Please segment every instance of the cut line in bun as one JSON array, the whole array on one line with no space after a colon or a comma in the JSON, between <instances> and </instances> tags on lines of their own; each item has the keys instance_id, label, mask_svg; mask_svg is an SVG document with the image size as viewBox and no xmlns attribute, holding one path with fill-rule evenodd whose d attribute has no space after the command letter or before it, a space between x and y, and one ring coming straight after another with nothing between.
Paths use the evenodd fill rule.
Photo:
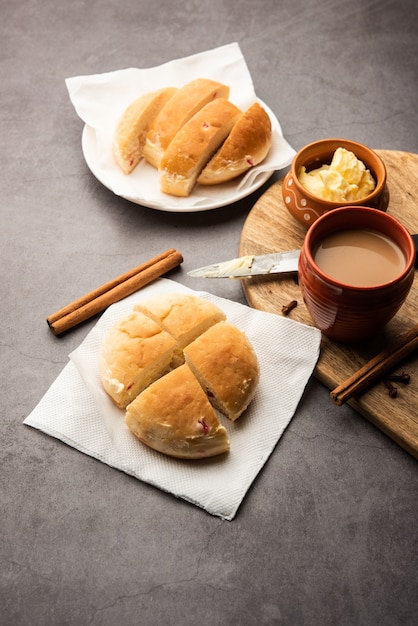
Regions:
<instances>
[{"instance_id":1,"label":"cut line in bun","mask_svg":"<svg viewBox=\"0 0 418 626\"><path fill-rule=\"evenodd\" d=\"M245 410L253 399L259 380L259 366L257 357L245 334L235 326L227 322L220 322L210 328L193 342L185 348L184 353L186 362L193 372L215 407L231 420L235 421Z\"/></svg>"},{"instance_id":2,"label":"cut line in bun","mask_svg":"<svg viewBox=\"0 0 418 626\"><path fill-rule=\"evenodd\" d=\"M177 197L188 197L197 183L203 186L218 185L235 179L263 161L269 153L272 143L272 126L269 114L258 102L253 103L244 113L229 100L230 88L222 83L206 78L197 78L180 87L167 87L157 91L148 93L138 98L127 107L119 121L113 135L113 152L116 162L125 174L131 174L142 158L159 171L160 192Z\"/></svg>"},{"instance_id":3,"label":"cut line in bun","mask_svg":"<svg viewBox=\"0 0 418 626\"><path fill-rule=\"evenodd\" d=\"M272 130L270 118L262 106L255 102L248 110L244 112L233 128L222 146L206 165L198 177L197 182L202 185L214 185L226 182L239 176L260 163L265 159L270 149L272 141Z\"/></svg>"},{"instance_id":4,"label":"cut line in bun","mask_svg":"<svg viewBox=\"0 0 418 626\"><path fill-rule=\"evenodd\" d=\"M203 167L222 144L241 115L241 110L228 100L220 98L207 104L186 123L178 132L166 150L160 162L159 168L160 178L160 188L163 193L181 197L189 196Z\"/></svg>"},{"instance_id":5,"label":"cut line in bun","mask_svg":"<svg viewBox=\"0 0 418 626\"><path fill-rule=\"evenodd\" d=\"M159 113L154 120L146 138L144 149L144 157L151 165L158 169L161 159L174 137L187 121L193 117L203 106L217 98L229 98L230 89L228 86L216 81L205 78L196 78L179 89L175 95Z\"/></svg>"},{"instance_id":6,"label":"cut line in bun","mask_svg":"<svg viewBox=\"0 0 418 626\"><path fill-rule=\"evenodd\" d=\"M188 366L184 364L161 378L151 385L128 406L125 419L126 425L138 439L149 447L170 456L182 459L200 459L215 456L229 451L230 446L227 431L220 423L204 392Z\"/></svg>"},{"instance_id":7,"label":"cut line in bun","mask_svg":"<svg viewBox=\"0 0 418 626\"><path fill-rule=\"evenodd\" d=\"M99 373L104 389L118 408L126 410L125 421L137 438L155 450L180 458L203 458L223 453L229 449L228 433L219 420L222 413L233 422L244 412L254 397L259 378L259 366L256 354L245 333L227 321L225 313L213 303L194 294L169 292L152 296L133 306L134 310L117 321L104 335L99 354Z\"/></svg>"},{"instance_id":8,"label":"cut line in bun","mask_svg":"<svg viewBox=\"0 0 418 626\"><path fill-rule=\"evenodd\" d=\"M124 409L142 390L169 370L177 344L174 338L158 324L139 311L132 311L111 327L106 333L101 345L99 357L99 373L104 388L108 394L119 408Z\"/></svg>"},{"instance_id":9,"label":"cut line in bun","mask_svg":"<svg viewBox=\"0 0 418 626\"><path fill-rule=\"evenodd\" d=\"M140 311L162 326L177 342L172 365L177 366L184 362L183 349L214 324L226 319L224 312L211 302L198 297L193 294L174 293L161 294L149 298L136 304L133 309Z\"/></svg>"}]
</instances>

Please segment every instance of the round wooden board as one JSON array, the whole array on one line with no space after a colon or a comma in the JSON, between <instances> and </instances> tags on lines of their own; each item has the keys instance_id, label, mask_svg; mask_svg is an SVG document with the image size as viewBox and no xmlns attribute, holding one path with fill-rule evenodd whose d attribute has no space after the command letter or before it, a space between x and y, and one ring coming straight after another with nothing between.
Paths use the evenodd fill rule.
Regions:
<instances>
[{"instance_id":1,"label":"round wooden board","mask_svg":"<svg viewBox=\"0 0 418 626\"><path fill-rule=\"evenodd\" d=\"M399 390L397 399L389 398L384 384L379 384L358 398L349 401L352 406L418 459L418 363L415 355L401 366L411 375L411 384ZM314 375L331 390L343 382L367 361L391 343L396 337L405 332L417 322L418 300L418 280L416 272L415 280L407 300L393 321L374 339L361 345L347 346L331 341L323 336L320 355ZM285 207L282 196L280 179L272 185L255 204L247 218L241 233L239 255L262 254L301 247L307 230L296 222ZM398 151L376 150L384 161L387 169L387 180L390 196L388 212L401 221L411 233L418 233L418 155ZM249 305L260 310L281 314L282 306L295 299L299 305L290 313L291 318L302 323L312 325L311 319L303 302L296 277L276 275L243 279L242 284L245 296Z\"/></svg>"}]
</instances>

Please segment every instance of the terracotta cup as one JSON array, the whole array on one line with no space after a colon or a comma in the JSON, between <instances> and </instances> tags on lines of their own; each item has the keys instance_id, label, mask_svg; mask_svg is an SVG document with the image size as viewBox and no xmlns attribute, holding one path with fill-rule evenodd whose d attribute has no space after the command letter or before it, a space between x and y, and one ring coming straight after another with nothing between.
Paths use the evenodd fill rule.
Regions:
<instances>
[{"instance_id":1,"label":"terracotta cup","mask_svg":"<svg viewBox=\"0 0 418 626\"><path fill-rule=\"evenodd\" d=\"M367 339L380 330L393 318L405 300L411 288L414 278L415 247L413 239L405 227L394 217L384 212L367 207L352 206L339 208L325 214L316 220L307 232L302 248L299 261L299 283L304 301L315 326L331 339L345 343L355 343ZM405 257L405 266L395 279L372 287L358 287L343 283L329 276L320 269L314 259L315 251L322 240L330 234L347 229L365 229L379 232L388 237L400 247Z\"/></svg>"},{"instance_id":2,"label":"terracotta cup","mask_svg":"<svg viewBox=\"0 0 418 626\"><path fill-rule=\"evenodd\" d=\"M335 208L354 205L367 206L381 210L386 211L389 201L389 193L386 182L387 175L384 163L378 154L363 144L344 139L332 138L316 141L305 146L294 156L289 172L285 175L282 186L282 194L285 205L289 212L299 223L308 228L323 214ZM375 189L370 194L358 201L354 202L328 201L315 196L305 189L299 181L298 174L301 166L305 166L307 171L321 167L321 165L330 163L335 152L340 146L354 153L370 171L376 183Z\"/></svg>"}]
</instances>

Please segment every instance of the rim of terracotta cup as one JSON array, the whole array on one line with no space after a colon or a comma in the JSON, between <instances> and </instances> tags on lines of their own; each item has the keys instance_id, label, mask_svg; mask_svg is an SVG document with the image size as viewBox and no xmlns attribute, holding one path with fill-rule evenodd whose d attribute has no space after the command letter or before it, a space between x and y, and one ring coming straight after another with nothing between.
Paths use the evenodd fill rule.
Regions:
<instances>
[{"instance_id":1,"label":"rim of terracotta cup","mask_svg":"<svg viewBox=\"0 0 418 626\"><path fill-rule=\"evenodd\" d=\"M350 206L339 207L319 217L312 225L307 232L304 243L304 253L309 264L315 267L315 271L322 280L335 286L358 291L364 291L385 289L389 285L403 279L411 270L414 265L416 251L412 236L404 225L392 215L370 207L354 205ZM406 245L401 246L406 258L405 268L395 279L374 285L368 286L358 286L347 283L334 278L319 268L315 261L311 252L312 248L312 241L317 237L318 243L329 234L348 229L366 228L380 232L379 222L386 222L390 227L385 230L380 231L400 245L398 239L402 238ZM323 223L327 221L338 220L338 216L345 213L355 213L359 215L364 215L369 214L376 218L377 222L375 225L348 222L336 224L336 229L329 231L322 236L317 234L318 230L321 230ZM390 226L397 229L401 237L394 237Z\"/></svg>"},{"instance_id":2,"label":"rim of terracotta cup","mask_svg":"<svg viewBox=\"0 0 418 626\"><path fill-rule=\"evenodd\" d=\"M346 207L361 203L365 204L374 198L382 192L386 183L387 175L386 167L380 156L373 150L364 144L351 140L335 138L329 138L312 142L306 145L297 152L292 162L291 167L292 174L296 184L303 194L305 196L314 201L319 202L326 207L335 207L336 202L331 200L324 199L313 194L303 186L298 177L299 168L303 166L314 169L324 164L324 161L313 158L318 148L326 148L329 153L330 162L335 151L340 147L345 148L353 152L364 164L370 171L376 183L374 190L366 196L362 198L356 203L355 201L339 202L339 205ZM365 151L370 159L363 158L357 153Z\"/></svg>"}]
</instances>

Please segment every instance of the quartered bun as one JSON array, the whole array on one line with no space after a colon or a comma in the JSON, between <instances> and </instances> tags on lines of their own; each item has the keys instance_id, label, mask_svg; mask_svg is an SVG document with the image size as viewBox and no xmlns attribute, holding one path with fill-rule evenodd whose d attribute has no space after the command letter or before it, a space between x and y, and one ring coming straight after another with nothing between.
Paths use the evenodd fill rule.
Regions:
<instances>
[{"instance_id":1,"label":"quartered bun","mask_svg":"<svg viewBox=\"0 0 418 626\"><path fill-rule=\"evenodd\" d=\"M229 441L227 431L220 423L204 392L188 366L184 364L161 378L149 387L128 406L124 422L137 438L151 448L170 456L187 459L206 458L229 451Z\"/></svg>"},{"instance_id":2,"label":"quartered bun","mask_svg":"<svg viewBox=\"0 0 418 626\"><path fill-rule=\"evenodd\" d=\"M118 407L124 409L142 390L169 370L176 346L176 340L158 324L139 311L133 311L112 326L106 334L102 342L99 357L99 371L103 387Z\"/></svg>"},{"instance_id":3,"label":"quartered bun","mask_svg":"<svg viewBox=\"0 0 418 626\"><path fill-rule=\"evenodd\" d=\"M235 326L227 322L222 322L213 326L184 349L184 354L187 363L205 390L214 406L231 420L236 420L245 410L253 399L259 380L259 366L257 357L245 334Z\"/></svg>"},{"instance_id":4,"label":"quartered bun","mask_svg":"<svg viewBox=\"0 0 418 626\"><path fill-rule=\"evenodd\" d=\"M169 293L151 297L136 306L133 311L114 324L105 335L100 349L99 372L104 389L119 408L126 409L126 423L136 437L155 450L181 458L202 458L222 453L230 449L227 432L220 422L217 412L222 413L231 420L236 420L246 409L254 396L259 378L258 358L245 334L226 320L226 316L217 306L193 294Z\"/></svg>"}]
</instances>

